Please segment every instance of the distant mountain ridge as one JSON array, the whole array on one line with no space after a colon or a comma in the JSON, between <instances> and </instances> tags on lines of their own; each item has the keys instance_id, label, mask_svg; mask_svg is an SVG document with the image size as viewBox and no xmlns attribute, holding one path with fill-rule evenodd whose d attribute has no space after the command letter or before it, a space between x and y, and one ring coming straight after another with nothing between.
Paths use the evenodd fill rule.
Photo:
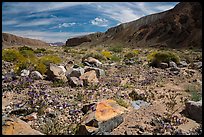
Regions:
<instances>
[{"instance_id":1,"label":"distant mountain ridge","mask_svg":"<svg viewBox=\"0 0 204 137\"><path fill-rule=\"evenodd\" d=\"M49 45L49 44L43 41L34 39L26 38L22 37L7 33L2 33L2 47L20 46L25 46L40 47L48 47Z\"/></svg>"},{"instance_id":2,"label":"distant mountain ridge","mask_svg":"<svg viewBox=\"0 0 204 137\"><path fill-rule=\"evenodd\" d=\"M89 42L89 44L96 45L101 43L120 42L134 47L155 46L161 46L175 48L189 47L193 47L202 48L202 7L200 3L196 2L181 2L172 9L163 12L145 16L137 20L130 22L121 24L115 27L110 28L104 33L98 33L82 36L84 37L79 37L68 39L65 46L74 46ZM85 41L82 40L85 38Z\"/></svg>"}]
</instances>

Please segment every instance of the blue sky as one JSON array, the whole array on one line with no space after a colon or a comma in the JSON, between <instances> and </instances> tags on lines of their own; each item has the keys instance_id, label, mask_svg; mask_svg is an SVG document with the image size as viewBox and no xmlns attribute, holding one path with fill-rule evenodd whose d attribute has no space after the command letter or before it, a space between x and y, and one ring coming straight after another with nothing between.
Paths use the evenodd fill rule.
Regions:
<instances>
[{"instance_id":1,"label":"blue sky","mask_svg":"<svg viewBox=\"0 0 204 137\"><path fill-rule=\"evenodd\" d=\"M65 42L69 38L73 37L92 33L97 32L105 32L109 28L118 25L122 23L129 22L140 18L147 15L159 12L165 11L174 7L179 2L4 2L2 5L2 31L20 36L31 38L38 39L48 42Z\"/></svg>"}]
</instances>

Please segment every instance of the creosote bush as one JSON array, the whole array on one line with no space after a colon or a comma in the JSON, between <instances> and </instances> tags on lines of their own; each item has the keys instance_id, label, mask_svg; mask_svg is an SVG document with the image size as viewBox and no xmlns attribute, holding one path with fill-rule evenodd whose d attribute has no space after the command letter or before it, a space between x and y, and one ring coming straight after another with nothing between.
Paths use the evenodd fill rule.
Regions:
<instances>
[{"instance_id":1,"label":"creosote bush","mask_svg":"<svg viewBox=\"0 0 204 137\"><path fill-rule=\"evenodd\" d=\"M132 51L131 51L125 54L124 57L124 58L129 59L137 57L137 56L139 53L139 51L138 50L134 50Z\"/></svg>"},{"instance_id":2,"label":"creosote bush","mask_svg":"<svg viewBox=\"0 0 204 137\"><path fill-rule=\"evenodd\" d=\"M111 56L110 60L115 62L119 62L120 61L120 57L114 54L114 55Z\"/></svg>"},{"instance_id":3,"label":"creosote bush","mask_svg":"<svg viewBox=\"0 0 204 137\"><path fill-rule=\"evenodd\" d=\"M110 59L112 55L110 51L102 51L101 54L108 59Z\"/></svg>"},{"instance_id":4,"label":"creosote bush","mask_svg":"<svg viewBox=\"0 0 204 137\"><path fill-rule=\"evenodd\" d=\"M175 63L179 63L179 56L172 52L163 51L161 52L162 51L159 52L155 51L151 53L147 56L148 61L150 62L150 66L158 67L161 62L169 63L170 61L174 61Z\"/></svg>"},{"instance_id":5,"label":"creosote bush","mask_svg":"<svg viewBox=\"0 0 204 137\"><path fill-rule=\"evenodd\" d=\"M106 57L105 57L101 54L97 52L90 52L92 53L85 54L85 55L82 59L83 62L86 58L91 57L92 57L99 60L99 61L106 60Z\"/></svg>"},{"instance_id":6,"label":"creosote bush","mask_svg":"<svg viewBox=\"0 0 204 137\"><path fill-rule=\"evenodd\" d=\"M110 47L108 50L114 52L119 53L123 51L123 48L121 44L117 44L115 45Z\"/></svg>"}]
</instances>

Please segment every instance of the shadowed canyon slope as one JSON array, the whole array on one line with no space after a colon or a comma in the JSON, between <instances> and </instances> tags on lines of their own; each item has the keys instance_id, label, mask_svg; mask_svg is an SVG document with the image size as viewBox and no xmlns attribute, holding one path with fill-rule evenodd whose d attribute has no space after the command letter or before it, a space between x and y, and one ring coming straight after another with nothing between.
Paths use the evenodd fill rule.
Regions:
<instances>
[{"instance_id":1,"label":"shadowed canyon slope","mask_svg":"<svg viewBox=\"0 0 204 137\"><path fill-rule=\"evenodd\" d=\"M68 39L66 43L67 46L74 46L79 45L86 42L89 42L89 44L96 45L100 43L104 43L119 42L124 43L127 45L136 47L153 46L161 46L174 48L189 47L196 47L201 48L202 42L202 8L200 3L196 2L182 2L177 4L173 9L163 12L146 16L134 21L126 23L120 24L119 26L113 27L109 29L104 33L97 33L75 38Z\"/></svg>"},{"instance_id":2,"label":"shadowed canyon slope","mask_svg":"<svg viewBox=\"0 0 204 137\"><path fill-rule=\"evenodd\" d=\"M5 48L3 47L18 46L24 46L24 45L36 47L45 47L49 46L49 44L40 40L33 39L21 37L11 34L7 33L2 33L2 47Z\"/></svg>"}]
</instances>

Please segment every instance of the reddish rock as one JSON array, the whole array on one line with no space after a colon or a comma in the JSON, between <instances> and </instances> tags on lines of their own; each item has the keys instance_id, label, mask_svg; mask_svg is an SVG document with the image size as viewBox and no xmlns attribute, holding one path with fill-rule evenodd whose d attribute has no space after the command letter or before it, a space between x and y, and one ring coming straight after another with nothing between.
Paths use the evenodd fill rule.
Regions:
<instances>
[{"instance_id":1,"label":"reddish rock","mask_svg":"<svg viewBox=\"0 0 204 137\"><path fill-rule=\"evenodd\" d=\"M45 135L40 132L31 128L27 123L17 118L4 118L3 116L2 121L2 134L5 135Z\"/></svg>"}]
</instances>

